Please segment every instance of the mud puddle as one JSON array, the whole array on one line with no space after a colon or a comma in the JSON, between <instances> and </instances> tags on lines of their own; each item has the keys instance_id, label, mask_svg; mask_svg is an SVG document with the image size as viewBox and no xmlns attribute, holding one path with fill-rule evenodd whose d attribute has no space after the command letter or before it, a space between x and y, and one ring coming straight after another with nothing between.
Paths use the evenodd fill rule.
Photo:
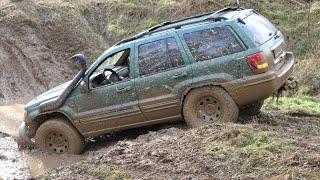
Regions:
<instances>
[{"instance_id":1,"label":"mud puddle","mask_svg":"<svg viewBox=\"0 0 320 180\"><path fill-rule=\"evenodd\" d=\"M28 168L27 168L26 164L21 157L23 156L17 151L17 147L16 143L14 139L8 135L3 133L0 133L0 178L7 179L22 179L29 176Z\"/></svg>"},{"instance_id":2,"label":"mud puddle","mask_svg":"<svg viewBox=\"0 0 320 180\"><path fill-rule=\"evenodd\" d=\"M17 104L16 105L6 106L0 106L0 179L25 179L42 175L54 168L61 169L66 166L85 160L102 152L107 148L114 145L123 140L133 140L151 132L153 132L171 127L175 127L179 129L187 128L184 123L165 124L128 130L99 137L88 142L84 154L80 155L57 155L40 152L38 149L19 151L15 139L18 133L19 126L23 119L23 105Z\"/></svg>"},{"instance_id":3,"label":"mud puddle","mask_svg":"<svg viewBox=\"0 0 320 180\"><path fill-rule=\"evenodd\" d=\"M18 133L19 126L23 119L23 108L24 106L20 104L9 106L1 106L0 109L0 179L25 179L29 177L37 176L45 173L48 169L63 166L77 162L83 159L83 156L75 156L67 155L61 156L48 154L41 152L37 150L31 150L19 151L16 143L15 139Z\"/></svg>"}]
</instances>

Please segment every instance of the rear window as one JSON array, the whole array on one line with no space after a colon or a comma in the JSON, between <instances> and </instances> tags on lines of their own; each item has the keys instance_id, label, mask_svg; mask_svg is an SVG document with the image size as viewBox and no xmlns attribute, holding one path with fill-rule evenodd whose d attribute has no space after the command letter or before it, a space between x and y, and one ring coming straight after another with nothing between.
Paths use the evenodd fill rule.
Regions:
<instances>
[{"instance_id":1,"label":"rear window","mask_svg":"<svg viewBox=\"0 0 320 180\"><path fill-rule=\"evenodd\" d=\"M253 12L251 12L253 13L242 20L246 23L244 24L238 23L242 25L241 26L254 41L259 46L263 44L272 38L276 33L278 31L274 25L268 20L264 17L260 15Z\"/></svg>"}]
</instances>

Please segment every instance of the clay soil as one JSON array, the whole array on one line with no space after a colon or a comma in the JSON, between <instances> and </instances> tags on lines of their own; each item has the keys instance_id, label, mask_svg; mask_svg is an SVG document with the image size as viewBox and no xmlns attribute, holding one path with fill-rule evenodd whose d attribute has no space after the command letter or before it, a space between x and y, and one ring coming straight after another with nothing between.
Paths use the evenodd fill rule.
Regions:
<instances>
[{"instance_id":1,"label":"clay soil","mask_svg":"<svg viewBox=\"0 0 320 180\"><path fill-rule=\"evenodd\" d=\"M273 178L278 179L320 179L320 119L315 117L298 117L288 116L274 112L264 111L259 117L241 117L238 123L232 124L222 124L218 123L195 129L190 129L182 122L134 129L107 135L89 141L84 154L76 156L58 156L41 152L37 149L18 151L15 139L18 126L22 120L23 106L18 105L0 107L1 132L0 137L1 144L0 149L0 177L7 179L43 178L50 179L227 179L233 178L248 179Z\"/></svg>"},{"instance_id":2,"label":"clay soil","mask_svg":"<svg viewBox=\"0 0 320 180\"><path fill-rule=\"evenodd\" d=\"M261 116L254 118L246 118L246 122L234 124L217 124L189 130L184 123L170 124L137 129L123 132L104 137L93 143L94 147L88 146L86 154L90 154L85 160L73 165L49 171L42 177L60 179L94 179L98 178L113 179L232 179L259 179L263 178L286 179L320 179L320 119L311 117L296 117L286 116L272 112L264 112Z\"/></svg>"}]
</instances>

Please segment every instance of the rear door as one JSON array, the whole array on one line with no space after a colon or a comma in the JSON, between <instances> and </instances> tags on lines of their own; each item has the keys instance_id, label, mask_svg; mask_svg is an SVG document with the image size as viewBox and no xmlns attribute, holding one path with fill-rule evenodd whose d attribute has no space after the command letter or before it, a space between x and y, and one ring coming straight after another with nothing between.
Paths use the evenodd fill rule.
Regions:
<instances>
[{"instance_id":1,"label":"rear door","mask_svg":"<svg viewBox=\"0 0 320 180\"><path fill-rule=\"evenodd\" d=\"M134 80L139 101L140 108L149 121L163 121L180 119L181 117L180 99L182 92L188 84L192 84L192 71L185 53L184 52L181 44L176 33L172 33L163 35L161 35L150 38L146 41L139 42L136 46L137 64L137 71L138 77Z\"/></svg>"}]
</instances>

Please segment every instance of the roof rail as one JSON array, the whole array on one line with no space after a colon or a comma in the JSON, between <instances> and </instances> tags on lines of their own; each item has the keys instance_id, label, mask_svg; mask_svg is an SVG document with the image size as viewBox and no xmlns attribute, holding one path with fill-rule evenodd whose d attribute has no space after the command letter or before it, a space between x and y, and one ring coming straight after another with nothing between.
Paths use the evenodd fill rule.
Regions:
<instances>
[{"instance_id":1,"label":"roof rail","mask_svg":"<svg viewBox=\"0 0 320 180\"><path fill-rule=\"evenodd\" d=\"M229 11L244 10L244 8L242 7L226 7L228 8L224 8L219 10L212 13L212 16L216 15L223 12Z\"/></svg>"},{"instance_id":2,"label":"roof rail","mask_svg":"<svg viewBox=\"0 0 320 180\"><path fill-rule=\"evenodd\" d=\"M160 30L156 30L149 33L150 34L163 31L166 30L171 29L175 28L173 29L178 29L182 27L183 26L185 26L198 23L209 21L217 22L218 21L228 20L228 18L224 17L210 17L206 18L202 20L194 21L181 24L178 24L174 26L169 26L171 27L164 28Z\"/></svg>"},{"instance_id":3,"label":"roof rail","mask_svg":"<svg viewBox=\"0 0 320 180\"><path fill-rule=\"evenodd\" d=\"M134 36L130 38L124 39L115 44L115 46L134 40L138 39L144 36L149 35L153 33L162 31L174 28L180 28L183 26L197 23L201 22L210 21L216 21L227 20L227 18L223 17L213 17L216 15L220 13L228 11L242 10L245 8L239 7L228 7L217 11L209 13L206 13L177 20L173 21L167 21L159 24L150 28L145 31ZM158 29L165 26L172 24L178 23L184 21L196 18L204 17L205 16L209 16L209 17L203 20L196 21L179 24L175 26L171 26L167 28L164 28L160 30L156 30Z\"/></svg>"}]
</instances>

